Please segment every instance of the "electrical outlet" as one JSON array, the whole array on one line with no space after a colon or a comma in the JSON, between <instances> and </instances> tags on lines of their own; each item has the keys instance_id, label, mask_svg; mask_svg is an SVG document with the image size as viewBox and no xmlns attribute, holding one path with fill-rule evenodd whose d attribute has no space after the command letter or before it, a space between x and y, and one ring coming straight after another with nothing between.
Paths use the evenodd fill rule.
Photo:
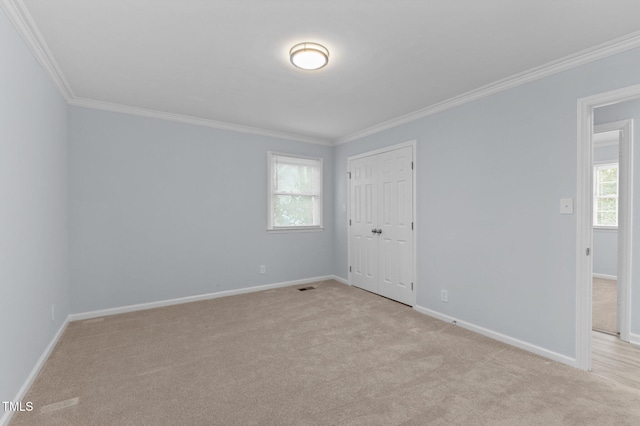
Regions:
<instances>
[{"instance_id":1,"label":"electrical outlet","mask_svg":"<svg viewBox=\"0 0 640 426\"><path fill-rule=\"evenodd\" d=\"M55 305L51 305L51 320L54 321L55 321Z\"/></svg>"},{"instance_id":2,"label":"electrical outlet","mask_svg":"<svg viewBox=\"0 0 640 426\"><path fill-rule=\"evenodd\" d=\"M260 274L265 274L266 272L266 265L260 265Z\"/></svg>"},{"instance_id":3,"label":"electrical outlet","mask_svg":"<svg viewBox=\"0 0 640 426\"><path fill-rule=\"evenodd\" d=\"M448 294L447 290L441 290L441 301L444 302L448 302Z\"/></svg>"}]
</instances>

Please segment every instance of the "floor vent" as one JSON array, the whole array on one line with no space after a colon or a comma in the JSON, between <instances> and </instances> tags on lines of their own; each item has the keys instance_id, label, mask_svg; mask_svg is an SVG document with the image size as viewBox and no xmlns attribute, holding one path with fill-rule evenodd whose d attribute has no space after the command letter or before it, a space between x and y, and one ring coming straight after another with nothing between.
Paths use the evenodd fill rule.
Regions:
<instances>
[{"instance_id":1,"label":"floor vent","mask_svg":"<svg viewBox=\"0 0 640 426\"><path fill-rule=\"evenodd\" d=\"M317 287L309 286L307 287L300 288L297 290L301 291L305 291L314 289Z\"/></svg>"}]
</instances>

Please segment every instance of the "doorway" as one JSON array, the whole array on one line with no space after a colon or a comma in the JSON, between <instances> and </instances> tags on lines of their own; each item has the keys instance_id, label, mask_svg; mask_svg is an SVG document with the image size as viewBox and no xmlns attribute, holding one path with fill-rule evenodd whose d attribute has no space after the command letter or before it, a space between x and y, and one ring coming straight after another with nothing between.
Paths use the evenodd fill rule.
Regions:
<instances>
[{"instance_id":1,"label":"doorway","mask_svg":"<svg viewBox=\"0 0 640 426\"><path fill-rule=\"evenodd\" d=\"M620 333L621 324L625 321L624 308L628 304L626 291L617 284L624 284L618 281L618 207L626 201L619 203L620 187L629 184L625 181L620 186L620 141L622 134L628 123L624 121L599 124L603 112L601 108L596 108L594 113L593 156L592 174L593 186L593 251L592 326L594 332L609 334L618 337Z\"/></svg>"},{"instance_id":2,"label":"doorway","mask_svg":"<svg viewBox=\"0 0 640 426\"><path fill-rule=\"evenodd\" d=\"M593 232L594 214L594 115L597 108L629 101L640 98L640 85L633 86L578 100L578 177L577 209L576 298L576 367L589 371L592 367L592 354L593 262L594 236ZM620 182L619 191L618 220L617 287L618 293L617 300L624 302L617 305L617 326L622 340L629 341L631 312L629 297L631 282L631 250L633 191L633 120L625 120L610 124L615 128L602 127L597 130L606 131L619 130L619 176Z\"/></svg>"},{"instance_id":3,"label":"doorway","mask_svg":"<svg viewBox=\"0 0 640 426\"><path fill-rule=\"evenodd\" d=\"M415 155L416 145L413 141L370 152L348 158L348 196L349 202L348 223L349 283L355 286L411 306L416 304L415 266L415 229L415 176L416 166Z\"/></svg>"}]
</instances>

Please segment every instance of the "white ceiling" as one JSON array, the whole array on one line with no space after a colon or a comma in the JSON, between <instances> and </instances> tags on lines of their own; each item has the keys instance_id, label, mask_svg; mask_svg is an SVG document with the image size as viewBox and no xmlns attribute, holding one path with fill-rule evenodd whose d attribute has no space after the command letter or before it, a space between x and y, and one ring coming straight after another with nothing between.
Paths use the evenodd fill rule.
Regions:
<instances>
[{"instance_id":1,"label":"white ceiling","mask_svg":"<svg viewBox=\"0 0 640 426\"><path fill-rule=\"evenodd\" d=\"M2 0L3 5L13 3L21 12L65 83L69 100L89 100L214 121L223 128L225 124L250 127L249 131L285 134L293 138L330 142L341 141L389 120L393 120L489 84L631 34L640 30L640 0L199 0ZM313 72L298 70L289 63L288 49L301 40L320 42L330 50L330 62L324 69Z\"/></svg>"}]
</instances>

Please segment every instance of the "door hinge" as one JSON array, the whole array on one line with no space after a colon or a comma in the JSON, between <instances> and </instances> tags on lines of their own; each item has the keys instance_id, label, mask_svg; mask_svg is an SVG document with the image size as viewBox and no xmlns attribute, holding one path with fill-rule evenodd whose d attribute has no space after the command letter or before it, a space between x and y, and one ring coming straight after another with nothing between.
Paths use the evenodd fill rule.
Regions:
<instances>
[{"instance_id":1,"label":"door hinge","mask_svg":"<svg viewBox=\"0 0 640 426\"><path fill-rule=\"evenodd\" d=\"M412 292L414 289L414 284L412 281L411 286Z\"/></svg>"},{"instance_id":2,"label":"door hinge","mask_svg":"<svg viewBox=\"0 0 640 426\"><path fill-rule=\"evenodd\" d=\"M414 163L412 160L411 164L411 168L413 171L414 167Z\"/></svg>"},{"instance_id":3,"label":"door hinge","mask_svg":"<svg viewBox=\"0 0 640 426\"><path fill-rule=\"evenodd\" d=\"M349 266L349 272L352 272L352 268L353 267Z\"/></svg>"},{"instance_id":4,"label":"door hinge","mask_svg":"<svg viewBox=\"0 0 640 426\"><path fill-rule=\"evenodd\" d=\"M351 172L347 172L348 178L351 179Z\"/></svg>"},{"instance_id":5,"label":"door hinge","mask_svg":"<svg viewBox=\"0 0 640 426\"><path fill-rule=\"evenodd\" d=\"M352 223L352 221L350 218L349 220L349 224L351 227Z\"/></svg>"},{"instance_id":6,"label":"door hinge","mask_svg":"<svg viewBox=\"0 0 640 426\"><path fill-rule=\"evenodd\" d=\"M589 256L590 254L590 248L587 248L586 251L586 255Z\"/></svg>"},{"instance_id":7,"label":"door hinge","mask_svg":"<svg viewBox=\"0 0 640 426\"><path fill-rule=\"evenodd\" d=\"M414 228L414 224L412 221L411 226L412 231Z\"/></svg>"}]
</instances>

